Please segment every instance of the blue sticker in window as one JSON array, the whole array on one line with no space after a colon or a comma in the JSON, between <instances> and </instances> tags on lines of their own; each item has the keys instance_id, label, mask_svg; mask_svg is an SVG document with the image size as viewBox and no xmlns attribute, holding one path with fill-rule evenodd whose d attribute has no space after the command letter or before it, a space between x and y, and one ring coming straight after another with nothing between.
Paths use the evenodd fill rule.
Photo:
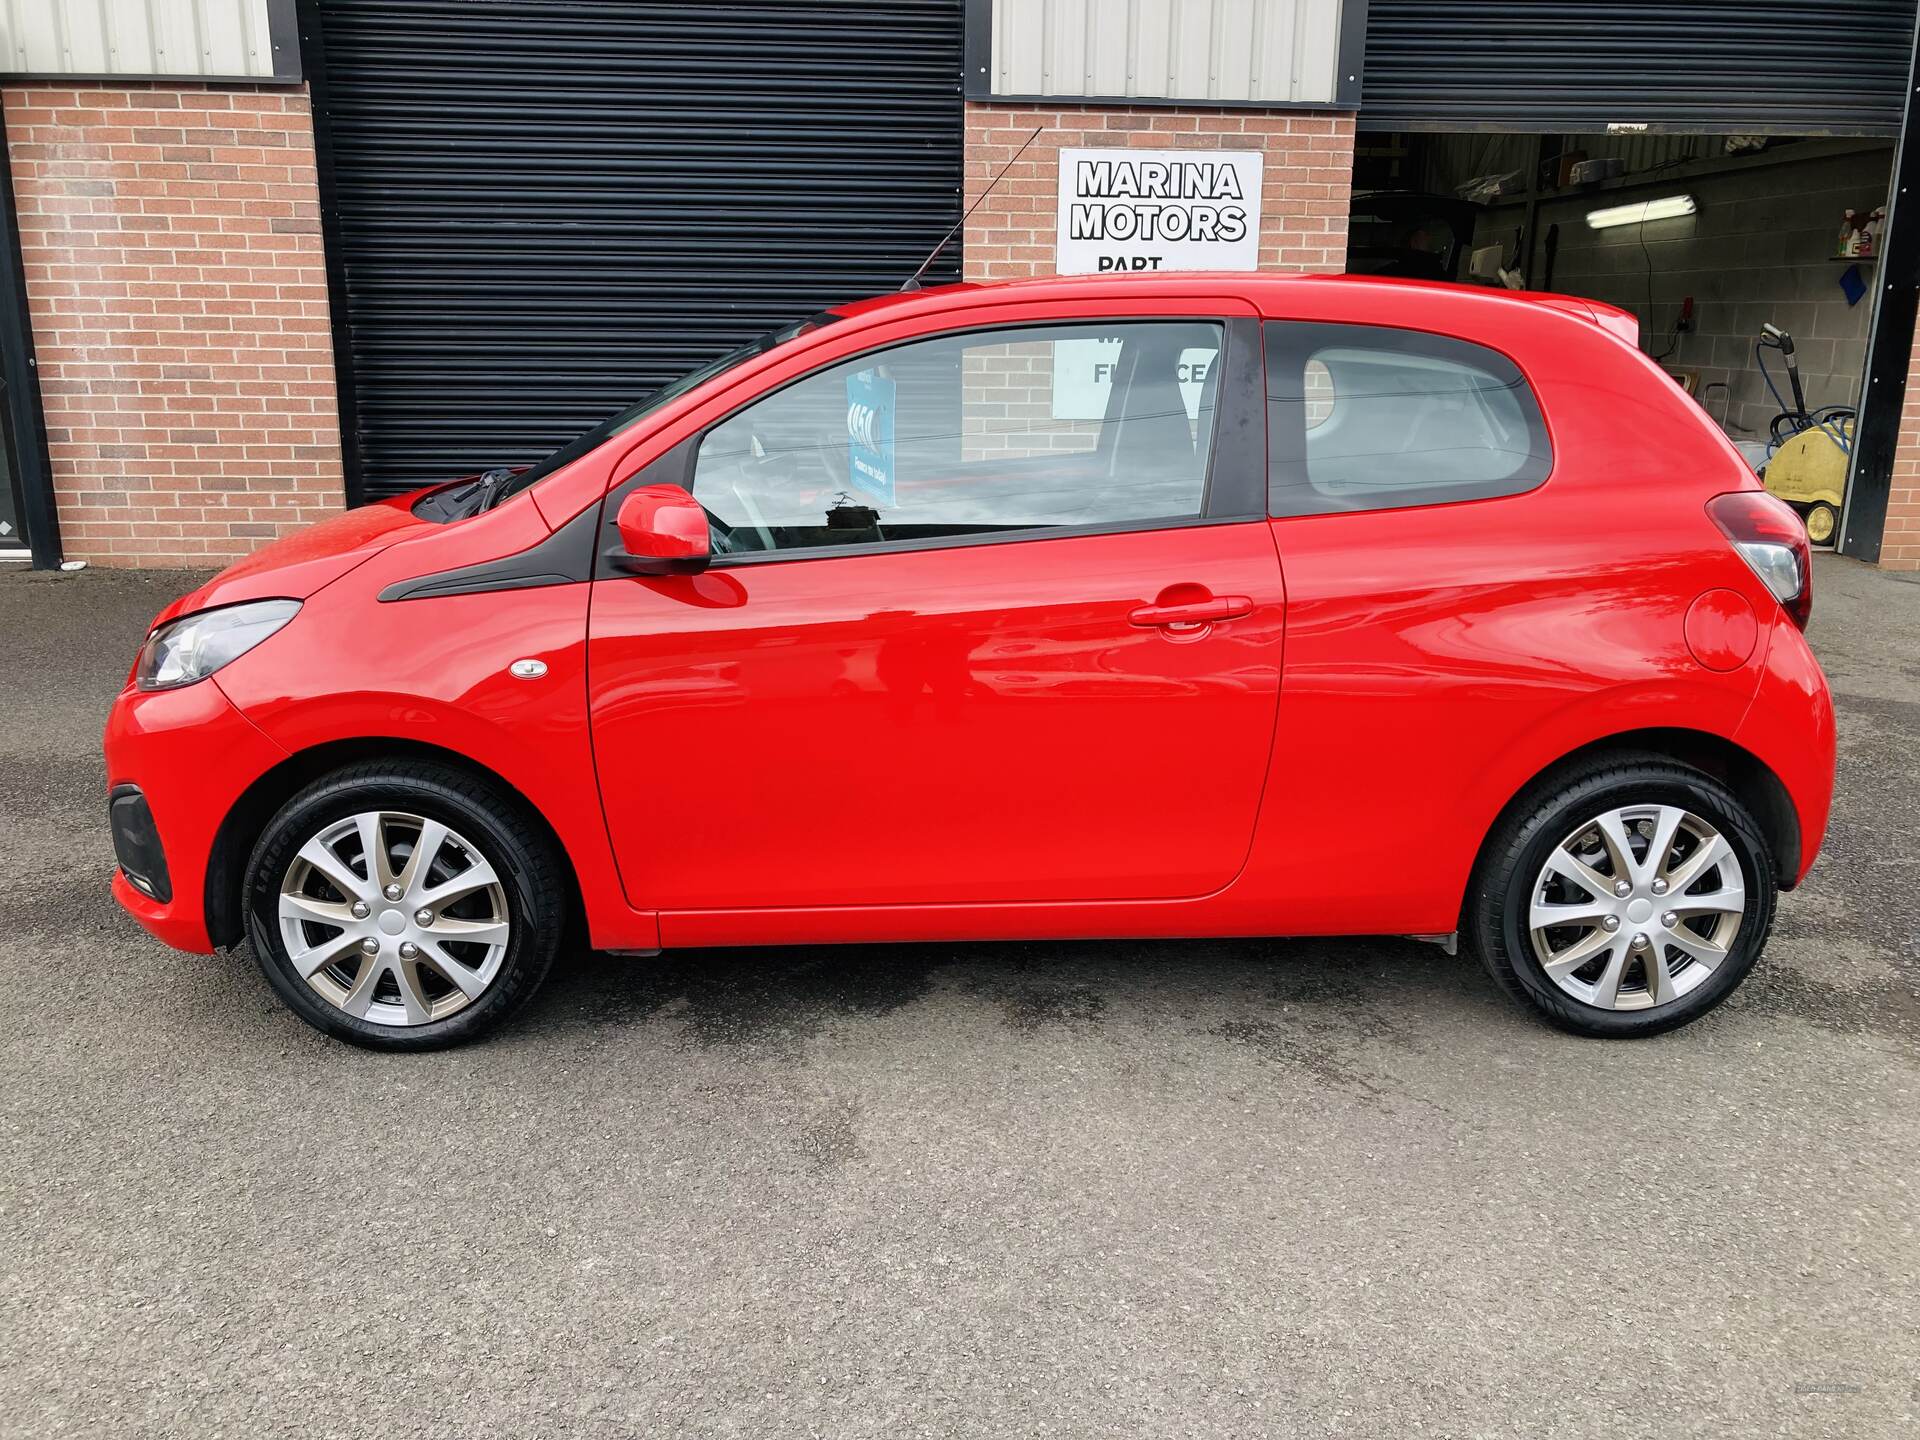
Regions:
<instances>
[{"instance_id":1,"label":"blue sticker in window","mask_svg":"<svg viewBox=\"0 0 1920 1440\"><path fill-rule=\"evenodd\" d=\"M847 421L850 482L852 486L890 506L895 504L894 435L895 407L895 382L874 369L851 375L847 380Z\"/></svg>"}]
</instances>

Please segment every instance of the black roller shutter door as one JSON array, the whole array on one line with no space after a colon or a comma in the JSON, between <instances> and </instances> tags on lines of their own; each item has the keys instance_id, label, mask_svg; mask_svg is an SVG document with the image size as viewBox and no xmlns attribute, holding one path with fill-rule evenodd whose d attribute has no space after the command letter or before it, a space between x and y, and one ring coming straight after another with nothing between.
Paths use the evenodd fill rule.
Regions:
<instances>
[{"instance_id":1,"label":"black roller shutter door","mask_svg":"<svg viewBox=\"0 0 1920 1440\"><path fill-rule=\"evenodd\" d=\"M321 0L304 17L315 91L345 422L358 451L361 498L375 498L490 465L534 460L655 386L766 330L836 302L897 288L960 215L962 0L806 0L738 5L572 0ZM929 273L929 281L958 278L958 240Z\"/></svg>"},{"instance_id":2,"label":"black roller shutter door","mask_svg":"<svg viewBox=\"0 0 1920 1440\"><path fill-rule=\"evenodd\" d=\"M1369 0L1361 128L1595 133L1618 121L1677 131L1893 136L1899 133L1915 23L1915 0L1692 0L1686 4L1630 0L1510 0L1473 4L1452 0Z\"/></svg>"}]
</instances>

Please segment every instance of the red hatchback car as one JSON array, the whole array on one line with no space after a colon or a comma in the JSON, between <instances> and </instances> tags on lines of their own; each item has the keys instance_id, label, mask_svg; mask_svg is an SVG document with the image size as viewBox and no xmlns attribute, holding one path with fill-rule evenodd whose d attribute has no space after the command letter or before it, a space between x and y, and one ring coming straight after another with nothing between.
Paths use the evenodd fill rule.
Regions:
<instances>
[{"instance_id":1,"label":"red hatchback car","mask_svg":"<svg viewBox=\"0 0 1920 1440\"><path fill-rule=\"evenodd\" d=\"M358 1044L420 1049L477 1035L530 996L574 921L600 949L1030 937L1405 934L1470 944L1509 993L1584 1035L1641 1036L1691 1021L1722 1001L1757 961L1782 891L1812 866L1827 822L1836 742L1827 684L1802 636L1810 601L1806 534L1695 406L1634 346L1632 316L1578 300L1374 280L1200 274L954 287L870 300L813 316L674 382L545 461L353 511L266 548L159 615L105 734L119 901L159 938L192 952L249 940L272 986L308 1022Z\"/></svg>"}]
</instances>

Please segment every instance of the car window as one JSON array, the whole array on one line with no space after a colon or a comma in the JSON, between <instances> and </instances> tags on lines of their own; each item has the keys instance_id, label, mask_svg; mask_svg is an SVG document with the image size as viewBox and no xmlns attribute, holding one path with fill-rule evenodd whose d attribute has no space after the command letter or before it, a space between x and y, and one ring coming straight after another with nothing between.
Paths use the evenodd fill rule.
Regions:
<instances>
[{"instance_id":1,"label":"car window","mask_svg":"<svg viewBox=\"0 0 1920 1440\"><path fill-rule=\"evenodd\" d=\"M1457 339L1386 327L1275 322L1267 327L1271 510L1274 515L1298 515L1431 504L1515 494L1541 484L1552 466L1546 429L1534 396L1516 364L1497 352Z\"/></svg>"},{"instance_id":2,"label":"car window","mask_svg":"<svg viewBox=\"0 0 1920 1440\"><path fill-rule=\"evenodd\" d=\"M714 520L716 553L801 549L846 544L903 543L970 534L1195 518L1202 514L1211 452L1222 326L1202 322L1170 321L1029 327L954 334L896 346L821 370L749 405L709 431L699 443L690 489Z\"/></svg>"}]
</instances>

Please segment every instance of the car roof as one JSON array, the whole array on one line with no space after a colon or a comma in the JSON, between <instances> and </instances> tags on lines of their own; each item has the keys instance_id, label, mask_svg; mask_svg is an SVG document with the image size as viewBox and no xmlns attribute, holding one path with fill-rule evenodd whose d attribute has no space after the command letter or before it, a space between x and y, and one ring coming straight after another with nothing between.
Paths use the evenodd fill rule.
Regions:
<instances>
[{"instance_id":1,"label":"car roof","mask_svg":"<svg viewBox=\"0 0 1920 1440\"><path fill-rule=\"evenodd\" d=\"M913 315L1000 304L1012 300L1102 301L1142 295L1165 299L1233 295L1242 297L1267 314L1281 310L1283 293L1299 297L1302 289L1326 299L1363 290L1445 295L1449 305L1466 304L1508 309L1517 301L1574 315L1635 344L1639 321L1632 313L1598 301L1554 293L1518 291L1440 281L1358 275L1236 271L1039 277L1021 280L959 283L880 295L830 307L829 313L848 319L908 318Z\"/></svg>"},{"instance_id":2,"label":"car roof","mask_svg":"<svg viewBox=\"0 0 1920 1440\"><path fill-rule=\"evenodd\" d=\"M1018 280L956 283L874 296L831 307L831 312L844 318L867 317L884 310L905 313L997 303L1005 297L1017 295L1021 299L1099 300L1143 293L1161 297L1216 295L1222 293L1250 294L1270 281L1294 282L1310 278L1302 275L1275 275L1252 272L1183 272L1157 274L1049 276Z\"/></svg>"}]
</instances>

